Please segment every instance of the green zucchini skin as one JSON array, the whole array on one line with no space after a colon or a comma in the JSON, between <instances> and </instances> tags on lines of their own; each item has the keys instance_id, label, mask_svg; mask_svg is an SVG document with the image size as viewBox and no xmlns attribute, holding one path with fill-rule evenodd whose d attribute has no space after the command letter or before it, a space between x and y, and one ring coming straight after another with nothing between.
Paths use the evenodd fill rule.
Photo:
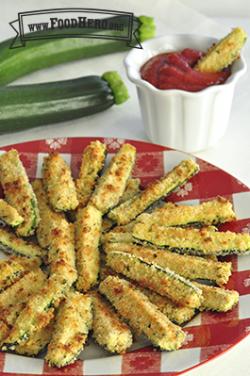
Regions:
<instances>
[{"instance_id":1,"label":"green zucchini skin","mask_svg":"<svg viewBox=\"0 0 250 376\"><path fill-rule=\"evenodd\" d=\"M3 41L0 45L0 85L5 85L25 75L41 69L50 67L59 64L81 59L89 58L112 53L130 50L132 48L127 45L126 41L106 39L83 38L79 37L77 38L70 37L64 38L28 40L25 46L18 48L10 48L14 38ZM135 23L133 23L133 32L138 28L139 41L142 41L153 37L155 33L155 26L152 17L142 16L138 18L134 17ZM71 32L78 34L87 33L91 34L97 30L73 28L72 30L68 29L66 31L67 36ZM65 33L65 29L46 30L46 35L61 34ZM112 30L103 30L100 34L112 35ZM34 37L40 32L26 33L25 36ZM113 17L106 19L111 21L118 17ZM118 18L122 20L122 16Z\"/></svg>"},{"instance_id":2,"label":"green zucchini skin","mask_svg":"<svg viewBox=\"0 0 250 376\"><path fill-rule=\"evenodd\" d=\"M109 85L105 80L98 76L87 76L70 80L27 85L0 87L0 133L14 132L37 126L49 124L78 118L99 112L109 108L115 103L114 95Z\"/></svg>"}]
</instances>

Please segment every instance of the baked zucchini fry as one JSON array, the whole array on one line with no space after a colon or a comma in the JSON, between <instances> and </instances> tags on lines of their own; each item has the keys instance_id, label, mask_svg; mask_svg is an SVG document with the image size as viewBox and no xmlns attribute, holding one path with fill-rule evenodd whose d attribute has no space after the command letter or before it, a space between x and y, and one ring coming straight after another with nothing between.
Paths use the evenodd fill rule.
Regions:
<instances>
[{"instance_id":1,"label":"baked zucchini fry","mask_svg":"<svg viewBox=\"0 0 250 376\"><path fill-rule=\"evenodd\" d=\"M213 286L210 286L203 284L195 282L195 285L202 290L202 292L204 299L201 306L198 310L209 310L221 312L226 312L230 310L238 303L239 299L239 295L238 291L225 289Z\"/></svg>"},{"instance_id":2,"label":"baked zucchini fry","mask_svg":"<svg viewBox=\"0 0 250 376\"><path fill-rule=\"evenodd\" d=\"M22 223L24 219L23 218L17 211L14 207L8 204L5 200L1 199L0 200L0 219L3 223L13 227L16 227Z\"/></svg>"},{"instance_id":3,"label":"baked zucchini fry","mask_svg":"<svg viewBox=\"0 0 250 376\"><path fill-rule=\"evenodd\" d=\"M5 259L0 260L0 293L10 286L15 282L20 279L23 275L32 270L40 265L39 260L40 259L30 259L23 257L16 257L12 256L11 258Z\"/></svg>"},{"instance_id":4,"label":"baked zucchini fry","mask_svg":"<svg viewBox=\"0 0 250 376\"><path fill-rule=\"evenodd\" d=\"M12 253L19 256L25 256L31 258L44 258L46 255L46 251L35 244L30 242L28 242L23 239L18 237L13 233L9 231L2 228L0 228L0 250L6 253Z\"/></svg>"},{"instance_id":5,"label":"baked zucchini fry","mask_svg":"<svg viewBox=\"0 0 250 376\"><path fill-rule=\"evenodd\" d=\"M117 243L133 243L133 237L132 232L115 232L111 231L109 232L104 234L101 239L102 244Z\"/></svg>"},{"instance_id":6,"label":"baked zucchini fry","mask_svg":"<svg viewBox=\"0 0 250 376\"><path fill-rule=\"evenodd\" d=\"M75 182L77 191L77 195L80 207L86 206L94 189L97 178L104 165L106 154L106 145L97 140L92 142L84 149L80 168L79 177Z\"/></svg>"},{"instance_id":7,"label":"baked zucchini fry","mask_svg":"<svg viewBox=\"0 0 250 376\"><path fill-rule=\"evenodd\" d=\"M69 166L67 164L61 156L57 153L53 153L44 158L43 167L43 181L44 187L48 196L48 201L52 208L56 211L63 211L74 210L78 206L78 202L76 190Z\"/></svg>"},{"instance_id":8,"label":"baked zucchini fry","mask_svg":"<svg viewBox=\"0 0 250 376\"><path fill-rule=\"evenodd\" d=\"M247 34L243 29L238 27L232 30L232 32L222 39L217 43L210 48L205 55L198 62L195 67L196 70L202 72L218 72L222 70L232 64L240 55L240 51L245 43L247 39Z\"/></svg>"},{"instance_id":9,"label":"baked zucchini fry","mask_svg":"<svg viewBox=\"0 0 250 376\"><path fill-rule=\"evenodd\" d=\"M35 270L27 274L18 281L11 286L2 293L0 295L0 314L1 318L4 322L8 328L8 332L7 330L0 331L0 345L8 335L16 320L20 313L23 309L26 303L31 296L39 291L43 286L46 280L45 276L40 269Z\"/></svg>"},{"instance_id":10,"label":"baked zucchini fry","mask_svg":"<svg viewBox=\"0 0 250 376\"><path fill-rule=\"evenodd\" d=\"M150 214L145 213L140 215L137 219L137 222L149 223L153 224L153 223L165 226L184 226L195 225L199 226L210 225L215 225L226 222L231 221L236 219L235 213L233 211L231 202L222 197L215 198L216 199L202 203L202 204L194 206L182 205L177 205L171 202L167 203L162 207L157 209Z\"/></svg>"},{"instance_id":11,"label":"baked zucchini fry","mask_svg":"<svg viewBox=\"0 0 250 376\"><path fill-rule=\"evenodd\" d=\"M120 204L130 199L136 195L140 192L140 179L136 178L130 178L127 183L127 185L123 194L118 204ZM108 217L104 217L103 219L102 226L102 232L106 232L110 230L111 228L115 226L115 222L114 222L110 219Z\"/></svg>"},{"instance_id":12,"label":"baked zucchini fry","mask_svg":"<svg viewBox=\"0 0 250 376\"><path fill-rule=\"evenodd\" d=\"M76 267L75 244L75 238L74 233L75 229L73 224L68 223L63 217L60 222L60 227L54 228L51 233L52 236L49 248L48 256L48 260L50 264L50 275L56 275L64 280L70 286L76 281L77 277Z\"/></svg>"},{"instance_id":13,"label":"baked zucchini fry","mask_svg":"<svg viewBox=\"0 0 250 376\"><path fill-rule=\"evenodd\" d=\"M35 193L37 199L40 216L40 221L37 228L36 233L37 239L39 244L42 248L46 248L50 246L52 236L51 232L52 232L54 228L60 228L60 222L65 218L63 213L55 212L50 207L48 202L47 195L43 187L42 179L37 179L32 182L32 186Z\"/></svg>"},{"instance_id":14,"label":"baked zucchini fry","mask_svg":"<svg viewBox=\"0 0 250 376\"><path fill-rule=\"evenodd\" d=\"M37 231L37 237L40 244L49 248L48 257L48 261L50 265L50 274L55 274L65 278L70 286L77 278L75 263L74 231L74 225L67 222L63 213L54 212L48 205L45 191L44 191L41 180L35 180L33 183L34 190L37 196L39 208L41 215L41 219Z\"/></svg>"},{"instance_id":15,"label":"baked zucchini fry","mask_svg":"<svg viewBox=\"0 0 250 376\"><path fill-rule=\"evenodd\" d=\"M108 303L97 293L94 293L91 295L93 304L93 336L97 343L108 351L112 353L116 353L121 354L125 353L128 348L132 345L132 334L130 330L126 324L122 322L116 313Z\"/></svg>"},{"instance_id":16,"label":"baked zucchini fry","mask_svg":"<svg viewBox=\"0 0 250 376\"><path fill-rule=\"evenodd\" d=\"M13 326L16 319L24 307L26 303L31 296L36 293L42 288L46 281L46 277L39 268L25 275L22 279L18 281L9 288L5 292L5 295L1 295L1 300L0 315L5 321L8 325Z\"/></svg>"},{"instance_id":17,"label":"baked zucchini fry","mask_svg":"<svg viewBox=\"0 0 250 376\"><path fill-rule=\"evenodd\" d=\"M232 262L222 262L210 260L202 257L187 255L181 255L166 250L158 249L153 249L148 247L135 245L136 244L112 243L114 244L107 243L103 245L104 252L108 253L116 251L121 252L125 252L141 258L147 262L155 264L163 268L168 268L180 275L190 280L201 279L214 281L217 285L222 285L228 282L232 269Z\"/></svg>"},{"instance_id":18,"label":"baked zucchini fry","mask_svg":"<svg viewBox=\"0 0 250 376\"><path fill-rule=\"evenodd\" d=\"M135 147L129 144L123 144L120 149L112 159L109 165L97 182L97 185L93 194L89 202L104 214L108 212L112 208L117 205L124 192L134 164L136 155L136 151Z\"/></svg>"},{"instance_id":19,"label":"baked zucchini fry","mask_svg":"<svg viewBox=\"0 0 250 376\"><path fill-rule=\"evenodd\" d=\"M142 287L136 284L136 288L140 290L143 294L147 296L151 303L157 306L162 313L167 316L170 320L178 325L182 325L192 319L196 312L197 311L193 308L182 306L176 304L171 300L165 296L162 296L151 290ZM117 273L112 269L105 264L101 266L100 275L100 279L101 281L110 276L115 276L119 277L118 273Z\"/></svg>"},{"instance_id":20,"label":"baked zucchini fry","mask_svg":"<svg viewBox=\"0 0 250 376\"><path fill-rule=\"evenodd\" d=\"M87 291L97 283L100 266L100 262L99 245L101 233L102 219L102 213L90 204L83 208L78 209L75 227L76 231L76 263L78 275L76 286L79 291Z\"/></svg>"},{"instance_id":21,"label":"baked zucchini fry","mask_svg":"<svg viewBox=\"0 0 250 376\"><path fill-rule=\"evenodd\" d=\"M167 296L177 304L193 308L197 308L201 305L202 299L202 293L200 289L195 286L189 281L167 268L162 268L152 263L147 262L141 258L134 255L122 252L111 252L107 254L106 261L107 265L116 271L135 281L140 285L156 292L163 296Z\"/></svg>"},{"instance_id":22,"label":"baked zucchini fry","mask_svg":"<svg viewBox=\"0 0 250 376\"><path fill-rule=\"evenodd\" d=\"M210 255L221 256L232 254L244 255L250 252L250 235L246 233L236 233L228 231L224 232L210 231L207 229L203 229L168 227L158 225L142 223L137 223L133 229L133 236L135 241L144 242L169 249L171 251L187 254L202 256Z\"/></svg>"},{"instance_id":23,"label":"baked zucchini fry","mask_svg":"<svg viewBox=\"0 0 250 376\"><path fill-rule=\"evenodd\" d=\"M150 302L148 298L137 289L130 283L117 277L108 276L99 286L99 290L111 303L124 320L137 332L142 333L147 336L150 341L156 346L163 350L176 350L181 346L185 339L185 334L181 329L181 328L172 323L163 313L159 311L157 307Z\"/></svg>"},{"instance_id":24,"label":"baked zucchini fry","mask_svg":"<svg viewBox=\"0 0 250 376\"><path fill-rule=\"evenodd\" d=\"M4 322L11 328L14 324L18 316L25 306L26 302L32 295L33 294L41 289L42 285L38 285L37 287L36 285L34 289L31 293L30 290L27 290L27 295L23 294L21 298L18 302L13 305L8 306L0 311L1 317ZM1 337L0 340L1 342Z\"/></svg>"},{"instance_id":25,"label":"baked zucchini fry","mask_svg":"<svg viewBox=\"0 0 250 376\"><path fill-rule=\"evenodd\" d=\"M15 262L23 266L23 268L27 271L31 271L36 268L40 266L42 262L40 258L31 258L20 256L13 256L15 255L8 257L8 260Z\"/></svg>"},{"instance_id":26,"label":"baked zucchini fry","mask_svg":"<svg viewBox=\"0 0 250 376\"><path fill-rule=\"evenodd\" d=\"M14 260L6 259L2 259L4 260L0 260L0 293L15 282L16 281L22 277L27 271L23 265Z\"/></svg>"},{"instance_id":27,"label":"baked zucchini fry","mask_svg":"<svg viewBox=\"0 0 250 376\"><path fill-rule=\"evenodd\" d=\"M25 170L19 158L18 152L13 149L0 156L0 179L7 202L17 210L19 214L23 219L23 221L16 229L18 235L26 237L33 234L39 222L39 214L36 197L30 184Z\"/></svg>"},{"instance_id":28,"label":"baked zucchini fry","mask_svg":"<svg viewBox=\"0 0 250 376\"><path fill-rule=\"evenodd\" d=\"M0 294L0 312L7 308L23 302L27 300L30 296L39 290L44 284L46 280L45 274L38 268L34 270L24 275L24 276L9 287Z\"/></svg>"},{"instance_id":29,"label":"baked zucchini fry","mask_svg":"<svg viewBox=\"0 0 250 376\"><path fill-rule=\"evenodd\" d=\"M181 325L191 320L194 316L196 312L197 311L193 308L181 306L176 305L175 303L168 298L164 296L164 297L158 294L151 290L143 288L137 286L144 295L146 295L152 304L156 305L161 312L168 317L168 319L178 325Z\"/></svg>"},{"instance_id":30,"label":"baked zucchini fry","mask_svg":"<svg viewBox=\"0 0 250 376\"><path fill-rule=\"evenodd\" d=\"M119 204L120 204L130 199L136 195L140 192L140 179L138 178L129 178L129 181L128 179L127 184L124 192L120 199Z\"/></svg>"},{"instance_id":31,"label":"baked zucchini fry","mask_svg":"<svg viewBox=\"0 0 250 376\"><path fill-rule=\"evenodd\" d=\"M107 232L104 233L101 238L101 242L102 244L107 243L132 243L133 241L132 230L135 223L135 221L132 221L132 222L126 225L122 226L115 226L111 231Z\"/></svg>"},{"instance_id":32,"label":"baked zucchini fry","mask_svg":"<svg viewBox=\"0 0 250 376\"><path fill-rule=\"evenodd\" d=\"M6 349L15 350L17 345L21 345L24 343L36 332L49 324L54 315L54 308L58 306L60 302L65 296L68 289L68 285L66 281L56 276L51 276L44 284L42 289L31 297L23 310L22 310L8 336L4 341L3 350L8 350Z\"/></svg>"},{"instance_id":33,"label":"baked zucchini fry","mask_svg":"<svg viewBox=\"0 0 250 376\"><path fill-rule=\"evenodd\" d=\"M31 338L22 345L18 345L15 349L15 353L28 356L34 356L41 352L50 341L51 340L54 326L54 320L52 320L47 326L35 332Z\"/></svg>"},{"instance_id":34,"label":"baked zucchini fry","mask_svg":"<svg viewBox=\"0 0 250 376\"><path fill-rule=\"evenodd\" d=\"M50 366L63 367L74 362L82 350L88 336L89 331L92 326L92 313L91 298L83 295L77 292L71 292L66 298L59 308L57 315L55 326L51 341L49 344L47 354L45 358Z\"/></svg>"},{"instance_id":35,"label":"baked zucchini fry","mask_svg":"<svg viewBox=\"0 0 250 376\"><path fill-rule=\"evenodd\" d=\"M131 199L123 203L109 212L108 217L120 225L126 224L130 222L155 202L163 197L168 195L178 187L182 185L194 175L199 171L199 166L192 160L185 160L181 162L181 163L159 180L157 180L150 184L147 188L137 195Z\"/></svg>"}]
</instances>

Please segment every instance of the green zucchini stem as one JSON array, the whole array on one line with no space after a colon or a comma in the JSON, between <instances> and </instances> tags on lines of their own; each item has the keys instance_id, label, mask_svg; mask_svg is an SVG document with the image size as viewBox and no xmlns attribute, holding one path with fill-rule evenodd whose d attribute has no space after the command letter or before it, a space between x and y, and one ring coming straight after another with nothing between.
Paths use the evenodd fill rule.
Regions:
<instances>
[{"instance_id":1,"label":"green zucchini stem","mask_svg":"<svg viewBox=\"0 0 250 376\"><path fill-rule=\"evenodd\" d=\"M128 100L129 96L127 88L121 78L118 72L114 71L110 71L106 72L101 76L103 80L105 80L108 84L111 89L112 93L114 97L115 104L119 105L123 103Z\"/></svg>"},{"instance_id":2,"label":"green zucchini stem","mask_svg":"<svg viewBox=\"0 0 250 376\"><path fill-rule=\"evenodd\" d=\"M153 38L155 35L156 28L153 17L145 16L139 16L138 18L140 23L139 32L139 40L140 42L144 42L146 40Z\"/></svg>"}]
</instances>

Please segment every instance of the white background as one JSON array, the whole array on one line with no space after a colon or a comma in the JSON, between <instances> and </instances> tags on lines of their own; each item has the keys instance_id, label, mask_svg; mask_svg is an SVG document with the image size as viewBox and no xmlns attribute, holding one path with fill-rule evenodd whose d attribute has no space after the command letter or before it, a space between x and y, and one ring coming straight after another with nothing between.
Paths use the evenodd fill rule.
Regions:
<instances>
[{"instance_id":1,"label":"white background","mask_svg":"<svg viewBox=\"0 0 250 376\"><path fill-rule=\"evenodd\" d=\"M118 0L91 1L65 0L29 0L0 0L0 40L13 36L13 32L7 23L17 18L17 12L31 10L61 7L96 7L132 11L136 14L144 14L153 15L157 21L158 29L158 34L176 31L181 32L202 32L219 37L225 34L233 26L243 26L250 36L250 0L212 0L208 1L192 0L182 0L182 3L195 9L212 18L218 24L213 24L208 20L194 13L189 17L188 9L182 7L180 11L175 14L174 7L175 1L161 0L126 1ZM4 135L0 135L0 146L13 143L35 139L70 136L105 136L147 140L141 119L134 87L128 83L131 99L121 107L115 107L101 114L95 116L56 125L41 127L19 133ZM236 91L227 135L215 147L196 155L226 170L250 186L250 123L249 118L250 96L250 77L249 72L239 83ZM101 63L99 59L92 59L90 64L86 62L75 62L45 71L38 72L19 80L20 83L63 79L90 74L100 74L111 67L119 70L126 80L121 61L125 54L118 54L102 58ZM250 339L249 337L234 348L218 358L188 373L189 376L236 376L250 376ZM250 41L244 52L250 67Z\"/></svg>"}]
</instances>

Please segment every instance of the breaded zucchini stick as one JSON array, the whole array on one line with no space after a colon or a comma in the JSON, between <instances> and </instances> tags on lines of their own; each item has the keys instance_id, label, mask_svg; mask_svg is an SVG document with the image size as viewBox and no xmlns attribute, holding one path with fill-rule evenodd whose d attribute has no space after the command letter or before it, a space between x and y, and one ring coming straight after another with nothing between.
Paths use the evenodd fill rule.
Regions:
<instances>
[{"instance_id":1,"label":"breaded zucchini stick","mask_svg":"<svg viewBox=\"0 0 250 376\"><path fill-rule=\"evenodd\" d=\"M108 303L97 293L94 293L91 295L93 304L93 336L97 343L108 351L112 353L116 353L120 354L125 353L128 348L132 345L132 334L130 330L126 324L122 322L116 313Z\"/></svg>"},{"instance_id":2,"label":"breaded zucchini stick","mask_svg":"<svg viewBox=\"0 0 250 376\"><path fill-rule=\"evenodd\" d=\"M170 202L165 204L163 207L157 209L150 214L145 213L140 215L137 219L137 222L144 222L153 224L153 223L165 226L180 226L197 225L201 226L208 225L217 225L217 224L235 220L236 218L234 211L233 211L231 202L222 197L215 198L216 199L202 203L199 205L193 206L183 205L179 205Z\"/></svg>"},{"instance_id":3,"label":"breaded zucchini stick","mask_svg":"<svg viewBox=\"0 0 250 376\"><path fill-rule=\"evenodd\" d=\"M75 244L74 224L69 224L63 217L60 222L60 226L54 228L51 232L51 238L48 255L48 259L50 266L50 275L56 275L64 280L70 286L76 281L77 277L76 267Z\"/></svg>"},{"instance_id":4,"label":"breaded zucchini stick","mask_svg":"<svg viewBox=\"0 0 250 376\"><path fill-rule=\"evenodd\" d=\"M22 265L25 270L26 271L30 271L40 266L42 262L40 258L30 258L21 256L17 256L13 255L14 256L9 256L8 259L9 261L18 263L18 264Z\"/></svg>"},{"instance_id":5,"label":"breaded zucchini stick","mask_svg":"<svg viewBox=\"0 0 250 376\"><path fill-rule=\"evenodd\" d=\"M218 256L221 255L234 254L243 255L250 252L250 235L246 233L236 233L228 231L224 232L210 231L206 229L181 228L167 227L158 225L142 223L137 223L133 229L133 236L135 241L141 241L153 244L159 247L163 247L176 252L201 256L208 255L214 255Z\"/></svg>"},{"instance_id":6,"label":"breaded zucchini stick","mask_svg":"<svg viewBox=\"0 0 250 376\"><path fill-rule=\"evenodd\" d=\"M15 352L18 354L30 356L34 356L36 355L45 348L45 347L50 341L51 340L54 326L54 320L52 320L47 326L34 333L32 337L22 345L18 345L15 349Z\"/></svg>"},{"instance_id":7,"label":"breaded zucchini stick","mask_svg":"<svg viewBox=\"0 0 250 376\"><path fill-rule=\"evenodd\" d=\"M169 320L177 324L177 325L181 325L187 322L192 319L196 312L197 311L193 308L182 306L176 304L171 300L165 296L162 296L151 290L142 287L134 283L135 287L140 290L143 294L147 296L151 303L157 306L161 312L169 318ZM101 266L100 277L101 281L110 276L115 276L119 277L118 273L117 273L112 269L105 264Z\"/></svg>"},{"instance_id":8,"label":"breaded zucchini stick","mask_svg":"<svg viewBox=\"0 0 250 376\"><path fill-rule=\"evenodd\" d=\"M108 212L112 208L117 205L124 192L134 164L136 155L136 151L135 147L129 144L123 144L120 149L112 159L109 165L97 182L97 185L93 194L89 202L104 214Z\"/></svg>"},{"instance_id":9,"label":"breaded zucchini stick","mask_svg":"<svg viewBox=\"0 0 250 376\"><path fill-rule=\"evenodd\" d=\"M57 315L55 326L51 341L49 344L46 359L50 366L63 367L74 362L82 350L88 336L89 331L92 326L92 315L91 298L83 295L77 292L70 292L59 308Z\"/></svg>"},{"instance_id":10,"label":"breaded zucchini stick","mask_svg":"<svg viewBox=\"0 0 250 376\"><path fill-rule=\"evenodd\" d=\"M22 277L27 270L23 265L14 260L6 259L2 259L4 260L0 260L0 293L15 282L16 281Z\"/></svg>"},{"instance_id":11,"label":"breaded zucchini stick","mask_svg":"<svg viewBox=\"0 0 250 376\"><path fill-rule=\"evenodd\" d=\"M117 277L108 276L99 286L99 289L102 294L105 295L121 316L134 330L147 336L150 341L156 346L163 350L176 350L181 346L185 338L185 334L179 327L174 324L150 302L148 298L137 289L130 283Z\"/></svg>"},{"instance_id":12,"label":"breaded zucchini stick","mask_svg":"<svg viewBox=\"0 0 250 376\"><path fill-rule=\"evenodd\" d=\"M170 194L174 190L178 187L182 185L194 175L199 171L199 166L192 160L185 160L181 162L181 163L159 180L157 180L152 183L143 191L131 199L123 203L112 210L110 212L108 215L109 218L121 225L126 224L130 222L155 202L165 196Z\"/></svg>"},{"instance_id":13,"label":"breaded zucchini stick","mask_svg":"<svg viewBox=\"0 0 250 376\"><path fill-rule=\"evenodd\" d=\"M101 240L102 243L113 242L111 243L122 242L133 242L132 232L133 226L137 222L133 221L129 223L129 224L121 226L117 226L113 227L110 231L104 231ZM104 221L103 219L102 228L103 230L103 225ZM113 221L112 226L114 226L114 222Z\"/></svg>"},{"instance_id":14,"label":"breaded zucchini stick","mask_svg":"<svg viewBox=\"0 0 250 376\"><path fill-rule=\"evenodd\" d=\"M139 257L151 263L158 265L163 268L168 268L177 273L190 280L201 279L214 281L216 284L221 285L227 283L231 274L232 266L232 262L220 262L196 256L186 255L181 255L165 250L148 248L150 247L140 246L134 244L114 243L115 244L106 243L103 247L106 253L117 251L129 253Z\"/></svg>"},{"instance_id":15,"label":"breaded zucchini stick","mask_svg":"<svg viewBox=\"0 0 250 376\"><path fill-rule=\"evenodd\" d=\"M233 29L231 33L230 33L210 48L206 54L199 60L195 67L196 70L202 72L218 72L222 70L230 65L239 57L240 51L245 43L247 39L247 34L243 29L238 27Z\"/></svg>"},{"instance_id":16,"label":"breaded zucchini stick","mask_svg":"<svg viewBox=\"0 0 250 376\"><path fill-rule=\"evenodd\" d=\"M100 267L100 262L99 245L101 233L102 219L102 213L92 205L88 204L85 208L78 209L75 227L76 231L76 261L78 276L76 286L79 291L87 291L97 283L98 275Z\"/></svg>"},{"instance_id":17,"label":"breaded zucchini stick","mask_svg":"<svg viewBox=\"0 0 250 376\"><path fill-rule=\"evenodd\" d=\"M39 222L39 214L36 197L30 184L25 170L19 158L18 152L13 149L0 156L0 179L7 202L17 210L19 214L23 219L23 221L16 229L18 235L26 237L33 234Z\"/></svg>"},{"instance_id":18,"label":"breaded zucchini stick","mask_svg":"<svg viewBox=\"0 0 250 376\"><path fill-rule=\"evenodd\" d=\"M121 273L131 279L136 281L140 285L156 292L163 296L167 296L177 304L193 308L197 308L201 305L202 299L202 293L200 289L195 286L189 281L167 268L162 268L152 263L147 262L141 258L134 255L122 252L111 252L107 254L106 261L107 265L114 269L117 273Z\"/></svg>"},{"instance_id":19,"label":"breaded zucchini stick","mask_svg":"<svg viewBox=\"0 0 250 376\"><path fill-rule=\"evenodd\" d=\"M104 234L101 239L102 244L117 243L133 243L133 237L132 232L128 231L124 232L123 231L119 232L111 231L109 232Z\"/></svg>"},{"instance_id":20,"label":"breaded zucchini stick","mask_svg":"<svg viewBox=\"0 0 250 376\"><path fill-rule=\"evenodd\" d=\"M0 250L1 250L6 253L14 253L15 255L24 256L31 258L44 258L46 255L46 251L34 243L28 242L23 239L18 237L13 233L9 231L2 228L0 228Z\"/></svg>"},{"instance_id":21,"label":"breaded zucchini stick","mask_svg":"<svg viewBox=\"0 0 250 376\"><path fill-rule=\"evenodd\" d=\"M41 290L30 298L25 307L21 312L16 321L8 336L4 341L3 349L15 350L18 345L21 345L28 340L36 332L49 324L54 315L54 308L57 307L60 302L64 297L68 289L68 285L66 281L56 276L51 276L46 282Z\"/></svg>"},{"instance_id":22,"label":"breaded zucchini stick","mask_svg":"<svg viewBox=\"0 0 250 376\"><path fill-rule=\"evenodd\" d=\"M42 270L38 268L34 270L24 275L24 276L9 287L0 294L0 311L1 311L9 307L27 300L33 293L38 291L42 287L46 280L46 275L41 271Z\"/></svg>"},{"instance_id":23,"label":"breaded zucchini stick","mask_svg":"<svg viewBox=\"0 0 250 376\"><path fill-rule=\"evenodd\" d=\"M44 273L42 273L40 269L37 269L32 271L27 274L21 279L11 286L6 290L4 295L0 294L1 298L0 314L1 318L5 320L8 325L12 326L23 308L24 308L25 304L31 296L39 291L43 286L46 281L46 277Z\"/></svg>"},{"instance_id":24,"label":"breaded zucchini stick","mask_svg":"<svg viewBox=\"0 0 250 376\"><path fill-rule=\"evenodd\" d=\"M140 190L140 179L138 178L129 178L124 192L120 199L119 204L120 204L130 199L136 195L139 194Z\"/></svg>"},{"instance_id":25,"label":"breaded zucchini stick","mask_svg":"<svg viewBox=\"0 0 250 376\"><path fill-rule=\"evenodd\" d=\"M26 301L36 292L43 287L39 285L40 286L35 286L33 291L29 292L31 291L27 288L27 293L22 295L20 300L12 305L10 305L6 304L7 307L1 310L0 312L2 320L11 328L14 324L18 316L25 306ZM0 336L0 341L4 338Z\"/></svg>"},{"instance_id":26,"label":"breaded zucchini stick","mask_svg":"<svg viewBox=\"0 0 250 376\"><path fill-rule=\"evenodd\" d=\"M53 153L48 156L44 158L43 167L43 184L48 196L48 201L52 208L56 211L63 211L74 210L78 206L78 202L76 190L69 166L67 164L61 156L57 153Z\"/></svg>"},{"instance_id":27,"label":"breaded zucchini stick","mask_svg":"<svg viewBox=\"0 0 250 376\"><path fill-rule=\"evenodd\" d=\"M130 199L136 195L140 192L140 179L136 178L130 178L127 183L127 185L123 194L118 204L120 204ZM102 232L106 232L112 228L115 224L112 220L107 217L105 217L103 218L102 227Z\"/></svg>"},{"instance_id":28,"label":"breaded zucchini stick","mask_svg":"<svg viewBox=\"0 0 250 376\"><path fill-rule=\"evenodd\" d=\"M165 315L167 316L169 320L177 324L177 325L181 325L189 321L194 317L196 310L193 308L183 306L179 306L177 305L172 301L168 298L164 296L162 296L151 290L143 288L137 286L142 293L147 296L151 303L157 306L160 311Z\"/></svg>"},{"instance_id":29,"label":"breaded zucchini stick","mask_svg":"<svg viewBox=\"0 0 250 376\"><path fill-rule=\"evenodd\" d=\"M65 218L63 213L54 212L49 205L46 192L45 192L42 181L41 179L37 179L32 182L32 186L35 193L37 199L40 216L40 221L38 225L36 233L38 242L41 247L45 248L49 247L51 242L52 236L51 232L56 228L60 228L61 221Z\"/></svg>"},{"instance_id":30,"label":"breaded zucchini stick","mask_svg":"<svg viewBox=\"0 0 250 376\"><path fill-rule=\"evenodd\" d=\"M15 227L21 224L24 220L23 218L14 207L8 204L5 200L1 199L0 200L0 220L4 222L6 224L10 226Z\"/></svg>"},{"instance_id":31,"label":"breaded zucchini stick","mask_svg":"<svg viewBox=\"0 0 250 376\"><path fill-rule=\"evenodd\" d=\"M195 282L195 285L202 290L202 292L204 299L200 308L198 309L203 310L209 310L221 312L226 312L230 310L238 303L239 299L239 295L238 291L225 289L213 286L210 286L203 284Z\"/></svg>"},{"instance_id":32,"label":"breaded zucchini stick","mask_svg":"<svg viewBox=\"0 0 250 376\"><path fill-rule=\"evenodd\" d=\"M1 320L0 322L4 322L3 329L0 324L0 344L2 343L9 333L18 316L24 307L26 301L35 293L41 289L46 280L45 275L38 269L27 274L7 289L2 293L0 295L0 314Z\"/></svg>"},{"instance_id":33,"label":"breaded zucchini stick","mask_svg":"<svg viewBox=\"0 0 250 376\"><path fill-rule=\"evenodd\" d=\"M106 154L106 145L97 140L92 142L84 149L80 168L79 177L75 182L77 191L77 195L80 207L86 206L93 191L95 186L96 181L104 165Z\"/></svg>"},{"instance_id":34,"label":"breaded zucchini stick","mask_svg":"<svg viewBox=\"0 0 250 376\"><path fill-rule=\"evenodd\" d=\"M1 316L0 323L0 346L1 348L2 344L9 334L10 331L15 322L15 321L23 308L25 303L21 303L19 304L14 305L16 306L11 306L5 309L0 311Z\"/></svg>"},{"instance_id":35,"label":"breaded zucchini stick","mask_svg":"<svg viewBox=\"0 0 250 376\"><path fill-rule=\"evenodd\" d=\"M48 261L50 265L50 274L56 274L65 278L70 286L75 281L77 276L76 272L75 259L74 234L74 225L67 222L63 213L54 212L48 205L45 191L43 189L41 180L35 180L33 183L34 190L37 196L39 208L41 215L41 220L38 227L37 234L39 243L49 248L48 257Z\"/></svg>"}]
</instances>

